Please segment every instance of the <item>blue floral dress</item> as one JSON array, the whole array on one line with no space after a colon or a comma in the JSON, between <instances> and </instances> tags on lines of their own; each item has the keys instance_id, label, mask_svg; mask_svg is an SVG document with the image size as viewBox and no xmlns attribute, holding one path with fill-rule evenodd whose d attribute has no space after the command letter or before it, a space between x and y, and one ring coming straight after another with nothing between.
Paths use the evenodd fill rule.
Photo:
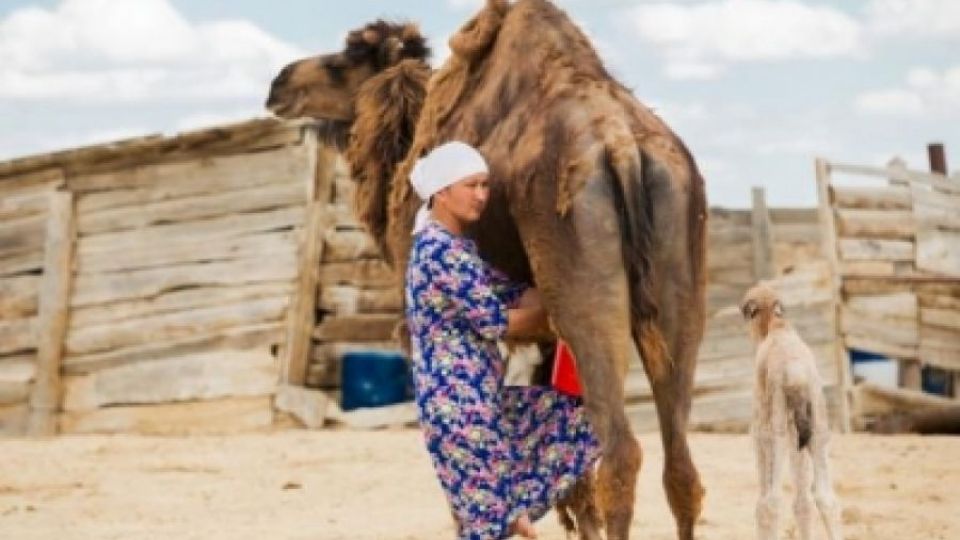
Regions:
<instances>
[{"instance_id":1,"label":"blue floral dress","mask_svg":"<svg viewBox=\"0 0 960 540\"><path fill-rule=\"evenodd\" d=\"M497 344L507 330L507 307L518 300L524 287L511 285L503 274L486 264L478 255L474 241L452 234L432 220L414 239L406 275L406 314L412 341L414 381L420 420L429 453L458 525L458 538L467 540L508 538L510 524L524 511L533 520L539 519L595 463L600 449L585 414L581 399L541 387L507 387L503 385L504 365Z\"/></svg>"}]
</instances>

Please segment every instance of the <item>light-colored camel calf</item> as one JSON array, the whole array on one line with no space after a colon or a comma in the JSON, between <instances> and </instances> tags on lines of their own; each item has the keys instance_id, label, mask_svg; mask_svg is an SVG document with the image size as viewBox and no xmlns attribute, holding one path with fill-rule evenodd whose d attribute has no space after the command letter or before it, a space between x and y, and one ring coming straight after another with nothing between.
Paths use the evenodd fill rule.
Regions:
<instances>
[{"instance_id":1,"label":"light-colored camel calf","mask_svg":"<svg viewBox=\"0 0 960 540\"><path fill-rule=\"evenodd\" d=\"M775 540L778 534L781 485L780 478L784 457L788 454L792 463L796 493L794 511L801 540L810 540L814 500L831 540L842 539L839 503L833 489L829 471L827 447L830 435L825 401L814 355L795 330L784 318L782 305L774 290L762 283L747 291L740 309L750 325L751 336L756 346L756 372L754 398L753 432L760 484L760 494L756 511L758 540Z\"/></svg>"}]
</instances>

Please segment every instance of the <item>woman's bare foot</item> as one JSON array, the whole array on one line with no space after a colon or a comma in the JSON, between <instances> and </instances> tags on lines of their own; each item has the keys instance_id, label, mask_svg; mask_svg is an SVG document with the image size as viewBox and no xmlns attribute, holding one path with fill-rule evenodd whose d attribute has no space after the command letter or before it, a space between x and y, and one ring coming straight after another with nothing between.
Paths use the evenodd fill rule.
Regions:
<instances>
[{"instance_id":1,"label":"woman's bare foot","mask_svg":"<svg viewBox=\"0 0 960 540\"><path fill-rule=\"evenodd\" d=\"M528 516L524 513L519 516L514 522L512 526L513 533L517 534L528 539L536 539L537 535L536 531Z\"/></svg>"}]
</instances>

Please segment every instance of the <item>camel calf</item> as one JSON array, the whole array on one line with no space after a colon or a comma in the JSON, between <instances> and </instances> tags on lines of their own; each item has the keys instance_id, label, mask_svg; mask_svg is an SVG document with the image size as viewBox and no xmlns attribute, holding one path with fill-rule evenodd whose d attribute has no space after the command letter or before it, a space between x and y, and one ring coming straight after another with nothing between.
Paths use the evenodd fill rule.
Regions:
<instances>
[{"instance_id":1,"label":"camel calf","mask_svg":"<svg viewBox=\"0 0 960 540\"><path fill-rule=\"evenodd\" d=\"M829 472L827 446L830 435L825 401L814 355L798 334L784 317L782 305L777 295L770 287L760 284L747 291L740 309L750 325L751 336L756 346L756 370L754 399L753 432L760 484L760 494L756 511L758 540L775 540L779 531L780 475L786 449L792 464L796 494L794 511L801 540L811 539L812 508L815 501L830 540L842 539L839 503L833 490Z\"/></svg>"}]
</instances>

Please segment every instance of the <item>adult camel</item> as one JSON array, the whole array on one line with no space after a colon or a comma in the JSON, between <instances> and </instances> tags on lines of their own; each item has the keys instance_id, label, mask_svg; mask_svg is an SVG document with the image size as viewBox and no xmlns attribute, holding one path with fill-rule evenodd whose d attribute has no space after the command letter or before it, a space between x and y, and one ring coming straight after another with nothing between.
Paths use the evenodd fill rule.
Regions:
<instances>
[{"instance_id":1,"label":"adult camel","mask_svg":"<svg viewBox=\"0 0 960 540\"><path fill-rule=\"evenodd\" d=\"M555 328L575 351L588 413L604 450L597 477L597 501L610 539L628 539L641 453L625 413L623 383L630 357L638 350L653 391L665 453L664 485L680 539L692 540L704 493L686 439L695 364L704 324L706 202L702 177L685 145L664 123L607 73L588 40L563 12L546 0L491 0L450 39L451 56L435 74L430 72L426 42L414 25L395 25L380 21L349 33L344 51L299 60L285 67L274 79L266 106L280 117L311 117L321 120L345 147L354 179L358 182L356 211L395 268L405 268L414 214L420 203L407 180L415 160L437 144L457 138L479 148L490 163L492 191L487 211L474 232L483 256L518 279L536 283Z\"/></svg>"}]
</instances>

